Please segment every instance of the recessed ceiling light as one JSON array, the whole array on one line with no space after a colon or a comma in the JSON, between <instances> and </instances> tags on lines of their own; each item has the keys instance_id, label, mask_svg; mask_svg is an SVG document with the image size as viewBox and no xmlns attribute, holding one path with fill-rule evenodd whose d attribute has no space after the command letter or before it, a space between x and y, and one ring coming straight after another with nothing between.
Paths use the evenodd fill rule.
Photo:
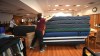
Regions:
<instances>
[{"instance_id":1,"label":"recessed ceiling light","mask_svg":"<svg viewBox=\"0 0 100 56\"><path fill-rule=\"evenodd\" d=\"M52 9L55 10L57 9Z\"/></svg>"},{"instance_id":2,"label":"recessed ceiling light","mask_svg":"<svg viewBox=\"0 0 100 56\"><path fill-rule=\"evenodd\" d=\"M71 5L64 5L68 7Z\"/></svg>"},{"instance_id":3,"label":"recessed ceiling light","mask_svg":"<svg viewBox=\"0 0 100 56\"><path fill-rule=\"evenodd\" d=\"M60 5L55 5L55 7L58 7Z\"/></svg>"},{"instance_id":4,"label":"recessed ceiling light","mask_svg":"<svg viewBox=\"0 0 100 56\"><path fill-rule=\"evenodd\" d=\"M76 5L76 7L82 6L80 5Z\"/></svg>"},{"instance_id":5,"label":"recessed ceiling light","mask_svg":"<svg viewBox=\"0 0 100 56\"><path fill-rule=\"evenodd\" d=\"M71 10L73 9L69 9L67 10Z\"/></svg>"},{"instance_id":6,"label":"recessed ceiling light","mask_svg":"<svg viewBox=\"0 0 100 56\"><path fill-rule=\"evenodd\" d=\"M63 10L65 9L60 9Z\"/></svg>"}]
</instances>

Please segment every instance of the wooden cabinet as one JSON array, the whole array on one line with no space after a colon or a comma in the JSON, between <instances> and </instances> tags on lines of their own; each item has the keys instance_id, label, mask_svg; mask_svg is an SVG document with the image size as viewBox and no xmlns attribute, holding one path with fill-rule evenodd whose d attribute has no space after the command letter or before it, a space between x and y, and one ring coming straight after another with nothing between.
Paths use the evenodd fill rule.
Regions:
<instances>
[{"instance_id":1,"label":"wooden cabinet","mask_svg":"<svg viewBox=\"0 0 100 56\"><path fill-rule=\"evenodd\" d=\"M94 28L94 20L93 15L90 15L90 28Z\"/></svg>"},{"instance_id":2,"label":"wooden cabinet","mask_svg":"<svg viewBox=\"0 0 100 56\"><path fill-rule=\"evenodd\" d=\"M100 26L100 15L99 13L98 23Z\"/></svg>"},{"instance_id":3,"label":"wooden cabinet","mask_svg":"<svg viewBox=\"0 0 100 56\"><path fill-rule=\"evenodd\" d=\"M90 28L93 28L97 30L97 36L98 34L97 39L97 43L99 41L100 43L100 35L99 37L100 33L100 27L96 27L100 24L100 14L94 14L90 15Z\"/></svg>"},{"instance_id":4,"label":"wooden cabinet","mask_svg":"<svg viewBox=\"0 0 100 56\"><path fill-rule=\"evenodd\" d=\"M96 24L97 26L99 22L99 14L93 14L91 15L90 16L90 27L92 28L96 28Z\"/></svg>"},{"instance_id":5,"label":"wooden cabinet","mask_svg":"<svg viewBox=\"0 0 100 56\"><path fill-rule=\"evenodd\" d=\"M97 22L97 28L96 26L97 32L97 42L100 42L100 27L98 27L100 23L100 14L97 14L98 17L96 18L99 19L95 22Z\"/></svg>"}]
</instances>

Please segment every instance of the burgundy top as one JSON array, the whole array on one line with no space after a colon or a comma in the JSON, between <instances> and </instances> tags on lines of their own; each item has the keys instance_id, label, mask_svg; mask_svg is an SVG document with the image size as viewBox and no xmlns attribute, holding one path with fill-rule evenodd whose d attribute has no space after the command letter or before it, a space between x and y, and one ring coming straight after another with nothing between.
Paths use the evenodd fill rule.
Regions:
<instances>
[{"instance_id":1,"label":"burgundy top","mask_svg":"<svg viewBox=\"0 0 100 56\"><path fill-rule=\"evenodd\" d=\"M37 26L36 30L44 31L45 27L45 19L43 18L41 19L37 22Z\"/></svg>"}]
</instances>

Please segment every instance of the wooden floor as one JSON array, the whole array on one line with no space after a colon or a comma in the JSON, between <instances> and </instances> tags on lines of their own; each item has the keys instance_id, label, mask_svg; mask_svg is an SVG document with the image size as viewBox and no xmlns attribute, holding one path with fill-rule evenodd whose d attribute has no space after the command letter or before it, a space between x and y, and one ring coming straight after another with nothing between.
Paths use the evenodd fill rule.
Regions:
<instances>
[{"instance_id":1,"label":"wooden floor","mask_svg":"<svg viewBox=\"0 0 100 56\"><path fill-rule=\"evenodd\" d=\"M85 45L82 45L78 46L77 50L75 47L71 46L66 46L68 45L64 46L65 45L59 46L53 46L55 45L51 46L50 45L46 47L44 52L40 53L42 52L39 52L39 48L35 48L34 50L27 48L27 56L82 56L82 50L84 46ZM100 48L94 49L91 47L92 50L96 52L100 52Z\"/></svg>"},{"instance_id":2,"label":"wooden floor","mask_svg":"<svg viewBox=\"0 0 100 56\"><path fill-rule=\"evenodd\" d=\"M28 42L26 40L27 50L27 56L82 56L82 50L85 45L82 45L78 46L77 50L74 46L65 45L61 45L57 46L54 45L50 46L52 45L47 45L47 47L46 47L44 52L41 53L39 50L38 45L34 50L30 49L29 50ZM93 43L90 43L90 44L89 48L93 50L95 52L100 52L100 43L95 46L97 46L95 50L94 48L93 45L94 47Z\"/></svg>"}]
</instances>

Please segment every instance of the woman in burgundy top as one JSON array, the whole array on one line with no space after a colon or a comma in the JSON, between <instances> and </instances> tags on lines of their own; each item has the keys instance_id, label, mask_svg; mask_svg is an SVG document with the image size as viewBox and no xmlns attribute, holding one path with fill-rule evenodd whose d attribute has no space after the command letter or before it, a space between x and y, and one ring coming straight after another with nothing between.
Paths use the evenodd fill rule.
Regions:
<instances>
[{"instance_id":1,"label":"woman in burgundy top","mask_svg":"<svg viewBox=\"0 0 100 56\"><path fill-rule=\"evenodd\" d=\"M37 39L39 40L39 45L41 53L43 50L44 52L43 45L44 47L43 41L43 37L45 30L45 19L40 17L43 15L40 13L36 16L38 17L37 22L37 26L35 32L35 36L33 40L32 39L31 47L29 48L34 48L34 45Z\"/></svg>"}]
</instances>

